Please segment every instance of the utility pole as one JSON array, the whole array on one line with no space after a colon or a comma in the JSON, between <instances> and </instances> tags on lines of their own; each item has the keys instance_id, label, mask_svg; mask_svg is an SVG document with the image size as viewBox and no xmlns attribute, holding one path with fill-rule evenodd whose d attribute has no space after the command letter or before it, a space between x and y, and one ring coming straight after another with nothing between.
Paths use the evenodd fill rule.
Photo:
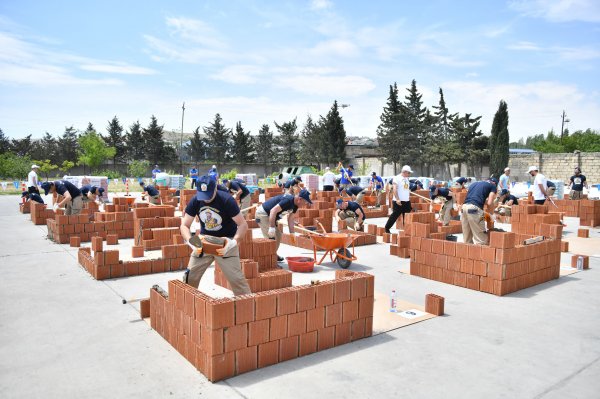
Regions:
<instances>
[{"instance_id":1,"label":"utility pole","mask_svg":"<svg viewBox=\"0 0 600 399\"><path fill-rule=\"evenodd\" d=\"M185 174L183 168L183 135L184 129L183 131L184 125L184 120L185 106L185 102L183 102L182 109L182 113L181 132L180 151L180 167L182 175L185 176Z\"/></svg>"},{"instance_id":2,"label":"utility pole","mask_svg":"<svg viewBox=\"0 0 600 399\"><path fill-rule=\"evenodd\" d=\"M566 114L564 110L563 111L561 117L562 121L561 126L561 134L560 139L561 137L561 143L563 142L564 130L564 124L570 122L570 120L566 118Z\"/></svg>"}]
</instances>

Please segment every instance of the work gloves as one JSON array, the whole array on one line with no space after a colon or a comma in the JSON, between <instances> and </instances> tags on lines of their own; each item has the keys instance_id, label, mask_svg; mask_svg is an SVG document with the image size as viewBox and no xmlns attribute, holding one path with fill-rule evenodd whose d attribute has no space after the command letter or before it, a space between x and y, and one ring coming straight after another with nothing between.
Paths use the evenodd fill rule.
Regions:
<instances>
[{"instance_id":1,"label":"work gloves","mask_svg":"<svg viewBox=\"0 0 600 399\"><path fill-rule=\"evenodd\" d=\"M217 255L219 256L223 256L227 254L230 250L234 249L238 244L236 240L235 239L225 238L226 242L226 244L222 249L218 249L217 251Z\"/></svg>"},{"instance_id":2,"label":"work gloves","mask_svg":"<svg viewBox=\"0 0 600 399\"><path fill-rule=\"evenodd\" d=\"M274 227L269 227L268 233L268 237L271 238L275 238L276 232L276 228Z\"/></svg>"}]
</instances>

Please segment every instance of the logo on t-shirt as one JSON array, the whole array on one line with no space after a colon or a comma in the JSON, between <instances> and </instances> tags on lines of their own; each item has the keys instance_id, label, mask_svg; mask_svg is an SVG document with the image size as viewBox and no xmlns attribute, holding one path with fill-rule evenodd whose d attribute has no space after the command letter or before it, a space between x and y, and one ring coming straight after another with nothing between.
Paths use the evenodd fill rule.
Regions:
<instances>
[{"instance_id":1,"label":"logo on t-shirt","mask_svg":"<svg viewBox=\"0 0 600 399\"><path fill-rule=\"evenodd\" d=\"M582 179L578 177L577 176L574 180L574 184L578 185L581 184L582 184Z\"/></svg>"},{"instance_id":2,"label":"logo on t-shirt","mask_svg":"<svg viewBox=\"0 0 600 399\"><path fill-rule=\"evenodd\" d=\"M202 208L199 213L199 217L200 221L204 224L204 229L208 231L217 231L221 230L222 226L222 217L214 209L210 208Z\"/></svg>"}]
</instances>

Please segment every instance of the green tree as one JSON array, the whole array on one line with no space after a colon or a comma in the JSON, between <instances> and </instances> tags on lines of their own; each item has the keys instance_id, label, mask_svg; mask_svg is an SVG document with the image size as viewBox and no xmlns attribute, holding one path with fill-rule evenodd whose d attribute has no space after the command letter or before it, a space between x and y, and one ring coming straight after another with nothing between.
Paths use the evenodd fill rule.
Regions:
<instances>
[{"instance_id":1,"label":"green tree","mask_svg":"<svg viewBox=\"0 0 600 399\"><path fill-rule=\"evenodd\" d=\"M297 130L296 117L293 121L285 122L280 125L276 122L274 122L279 134L276 139L277 143L282 149L280 156L280 161L287 165L296 165L298 161L299 145L299 137Z\"/></svg>"},{"instance_id":2,"label":"green tree","mask_svg":"<svg viewBox=\"0 0 600 399\"><path fill-rule=\"evenodd\" d=\"M44 160L37 160L33 161L35 164L39 166L39 171L45 175L46 181L48 181L49 175L52 171L56 170L59 166L50 162L49 158Z\"/></svg>"},{"instance_id":3,"label":"green tree","mask_svg":"<svg viewBox=\"0 0 600 399\"><path fill-rule=\"evenodd\" d=\"M128 170L129 176L139 178L144 177L150 170L150 163L145 160L132 160L128 166Z\"/></svg>"},{"instance_id":4,"label":"green tree","mask_svg":"<svg viewBox=\"0 0 600 399\"><path fill-rule=\"evenodd\" d=\"M405 97L404 108L406 116L403 126L401 143L404 153L405 163L422 164L423 146L427 139L425 135L428 131L424 126L424 119L426 115L426 109L423 105L422 96L418 91L416 82L413 78L410 88L407 88L408 93Z\"/></svg>"},{"instance_id":5,"label":"green tree","mask_svg":"<svg viewBox=\"0 0 600 399\"><path fill-rule=\"evenodd\" d=\"M236 125L236 129L233 135L232 155L232 159L237 163L244 165L253 162L255 153L253 139L250 132L245 132L240 121Z\"/></svg>"},{"instance_id":6,"label":"green tree","mask_svg":"<svg viewBox=\"0 0 600 399\"><path fill-rule=\"evenodd\" d=\"M163 131L164 127L158 125L157 118L152 114L151 120L148 126L142 130L143 141L143 145L145 152L146 159L152 164L158 164L174 158L175 154L173 149L169 150L165 144L163 136Z\"/></svg>"},{"instance_id":7,"label":"green tree","mask_svg":"<svg viewBox=\"0 0 600 399\"><path fill-rule=\"evenodd\" d=\"M394 164L394 174L396 174L397 164L401 162L405 159L403 149L400 144L402 143L402 130L404 122L406 118L405 111L403 105L399 102L397 84L395 83L389 87L389 94L387 102L380 117L381 122L377 129L377 135L380 150L385 162Z\"/></svg>"},{"instance_id":8,"label":"green tree","mask_svg":"<svg viewBox=\"0 0 600 399\"><path fill-rule=\"evenodd\" d=\"M11 139L11 151L20 157L29 156L33 147L32 145L31 134L22 139Z\"/></svg>"},{"instance_id":9,"label":"green tree","mask_svg":"<svg viewBox=\"0 0 600 399\"><path fill-rule=\"evenodd\" d=\"M190 141L190 144L186 148L188 154L192 160L197 162L205 159L206 155L206 147L202 138L200 135L200 127L198 127L193 131L193 136Z\"/></svg>"},{"instance_id":10,"label":"green tree","mask_svg":"<svg viewBox=\"0 0 600 399\"><path fill-rule=\"evenodd\" d=\"M68 175L68 173L71 169L75 167L75 163L72 161L64 160L66 161L63 161L59 169L60 170L66 175Z\"/></svg>"},{"instance_id":11,"label":"green tree","mask_svg":"<svg viewBox=\"0 0 600 399\"><path fill-rule=\"evenodd\" d=\"M458 114L450 114L445 101L442 88L439 88L439 92L440 98L437 106L433 106L434 110L435 122L432 133L432 142L429 149L431 156L435 157L439 163L443 164L446 172L447 178L453 177L450 170L450 162L459 156L460 150L456 142L454 132L451 125L452 120L456 118Z\"/></svg>"},{"instance_id":12,"label":"green tree","mask_svg":"<svg viewBox=\"0 0 600 399\"><path fill-rule=\"evenodd\" d=\"M482 135L473 138L470 149L468 153L467 164L470 170L469 175L479 177L485 177L482 174L483 166L488 165L490 161L489 138L490 137Z\"/></svg>"},{"instance_id":13,"label":"green tree","mask_svg":"<svg viewBox=\"0 0 600 399\"><path fill-rule=\"evenodd\" d=\"M258 133L258 135L255 139L255 143L257 162L262 165L265 169L274 162L275 155L273 147L274 139L273 133L270 130L269 125L263 124Z\"/></svg>"},{"instance_id":14,"label":"green tree","mask_svg":"<svg viewBox=\"0 0 600 399\"><path fill-rule=\"evenodd\" d=\"M10 141L8 138L0 128L0 154L2 154L8 152L10 149Z\"/></svg>"},{"instance_id":15,"label":"green tree","mask_svg":"<svg viewBox=\"0 0 600 399\"><path fill-rule=\"evenodd\" d=\"M129 127L129 131L125 134L126 150L127 158L130 160L141 160L145 159L144 144L144 140L141 126L138 120Z\"/></svg>"},{"instance_id":16,"label":"green tree","mask_svg":"<svg viewBox=\"0 0 600 399\"><path fill-rule=\"evenodd\" d=\"M80 154L78 160L79 164L86 165L92 170L96 169L108 159L114 157L116 150L112 147L107 147L101 136L91 129L90 130L88 125L88 130L79 137Z\"/></svg>"},{"instance_id":17,"label":"green tree","mask_svg":"<svg viewBox=\"0 0 600 399\"><path fill-rule=\"evenodd\" d=\"M214 162L220 170L220 167L230 158L231 150L231 141L232 133L231 129L226 128L219 113L215 115L214 121L207 127L202 128L206 136L205 143L207 150L208 158Z\"/></svg>"},{"instance_id":18,"label":"green tree","mask_svg":"<svg viewBox=\"0 0 600 399\"><path fill-rule=\"evenodd\" d=\"M122 161L126 155L126 147L125 138L123 135L123 128L120 124L116 114L111 121L108 121L107 132L107 136L103 136L105 143L110 147L115 148L115 154L113 157L113 168L116 168L117 161Z\"/></svg>"},{"instance_id":19,"label":"green tree","mask_svg":"<svg viewBox=\"0 0 600 399\"><path fill-rule=\"evenodd\" d=\"M14 153L8 152L0 155L0 177L6 178L17 179L21 180L26 178L31 168L32 160L27 156L20 156Z\"/></svg>"},{"instance_id":20,"label":"green tree","mask_svg":"<svg viewBox=\"0 0 600 399\"><path fill-rule=\"evenodd\" d=\"M324 138L323 137L323 128L312 120L312 117L308 114L306 122L300 134L300 150L299 157L301 162L305 165L317 165L320 167L322 163L326 162L323 157L323 150L322 152Z\"/></svg>"},{"instance_id":21,"label":"green tree","mask_svg":"<svg viewBox=\"0 0 600 399\"><path fill-rule=\"evenodd\" d=\"M452 130L454 133L454 142L459 150L455 155L455 159L450 160L454 163L458 164L458 173L460 174L462 169L462 165L465 164L469 165L469 154L473 149L475 144L474 139L483 135L479 128L481 116L471 118L472 114L467 113L462 117L456 116L451 119Z\"/></svg>"},{"instance_id":22,"label":"green tree","mask_svg":"<svg viewBox=\"0 0 600 399\"><path fill-rule=\"evenodd\" d=\"M346 162L346 133L343 120L340 115L337 100L335 100L326 117L321 120L322 132L321 137L326 140L327 145L324 148L328 149L325 154L325 160L328 164L335 165L339 162Z\"/></svg>"},{"instance_id":23,"label":"green tree","mask_svg":"<svg viewBox=\"0 0 600 399\"><path fill-rule=\"evenodd\" d=\"M73 126L65 128L64 134L58 139L58 146L60 155L58 159L55 163L61 163L65 160L75 162L77 161L79 149L78 145L79 145L76 128L75 130Z\"/></svg>"},{"instance_id":24,"label":"green tree","mask_svg":"<svg viewBox=\"0 0 600 399\"><path fill-rule=\"evenodd\" d=\"M507 105L505 101L501 100L497 111L494 117L489 142L490 164L490 171L491 175L498 177L503 174L504 167L505 169L508 164L509 156L509 143L508 120L508 116Z\"/></svg>"}]
</instances>

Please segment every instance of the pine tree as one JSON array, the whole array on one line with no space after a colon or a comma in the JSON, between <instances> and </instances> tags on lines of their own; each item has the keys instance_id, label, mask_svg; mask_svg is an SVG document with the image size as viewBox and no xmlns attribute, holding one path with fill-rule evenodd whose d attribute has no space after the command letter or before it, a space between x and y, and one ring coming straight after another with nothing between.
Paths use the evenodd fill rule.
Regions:
<instances>
[{"instance_id":1,"label":"pine tree","mask_svg":"<svg viewBox=\"0 0 600 399\"><path fill-rule=\"evenodd\" d=\"M236 125L236 129L233 136L232 157L235 162L241 165L244 165L253 162L255 153L254 150L254 144L253 139L250 132L245 132L239 120Z\"/></svg>"},{"instance_id":2,"label":"pine tree","mask_svg":"<svg viewBox=\"0 0 600 399\"><path fill-rule=\"evenodd\" d=\"M3 154L9 151L10 149L10 141L7 136L3 133L2 129L0 129L0 154Z\"/></svg>"},{"instance_id":3,"label":"pine tree","mask_svg":"<svg viewBox=\"0 0 600 399\"><path fill-rule=\"evenodd\" d=\"M188 154L193 161L197 162L205 159L206 153L206 147L204 141L200 135L200 127L197 127L193 133L193 137L191 138L189 146L187 148Z\"/></svg>"},{"instance_id":4,"label":"pine tree","mask_svg":"<svg viewBox=\"0 0 600 399\"><path fill-rule=\"evenodd\" d=\"M142 130L143 144L146 158L152 165L156 164L168 162L173 156L174 151L169 151L166 147L163 135L163 126L159 126L156 117L152 114L151 120L148 126Z\"/></svg>"},{"instance_id":5,"label":"pine tree","mask_svg":"<svg viewBox=\"0 0 600 399\"><path fill-rule=\"evenodd\" d=\"M413 78L410 88L406 89L408 94L405 98L404 106L406 111L406 122L403 127L401 144L404 149L404 157L406 163L413 163L422 164L423 145L426 141L424 124L424 120L427 108L423 107L422 96L417 89L416 82Z\"/></svg>"},{"instance_id":6,"label":"pine tree","mask_svg":"<svg viewBox=\"0 0 600 399\"><path fill-rule=\"evenodd\" d=\"M509 153L508 110L505 100L501 100L497 111L494 117L492 127L489 143L490 161L490 173L498 178L503 172L504 168L508 165Z\"/></svg>"},{"instance_id":7,"label":"pine tree","mask_svg":"<svg viewBox=\"0 0 600 399\"><path fill-rule=\"evenodd\" d=\"M146 159L145 156L142 129L139 121L137 121L130 126L125 138L126 144L126 153L129 160L141 161Z\"/></svg>"},{"instance_id":8,"label":"pine tree","mask_svg":"<svg viewBox=\"0 0 600 399\"><path fill-rule=\"evenodd\" d=\"M231 145L230 143L232 134L231 129L228 129L223 125L221 116L218 112L215 116L214 121L207 127L203 127L206 137L205 142L207 150L208 158L219 167L229 160Z\"/></svg>"},{"instance_id":9,"label":"pine tree","mask_svg":"<svg viewBox=\"0 0 600 399\"><path fill-rule=\"evenodd\" d=\"M33 148L32 143L31 134L21 139L11 139L11 151L19 157L25 157L29 156Z\"/></svg>"},{"instance_id":10,"label":"pine tree","mask_svg":"<svg viewBox=\"0 0 600 399\"><path fill-rule=\"evenodd\" d=\"M116 114L113 119L108 122L107 131L108 135L103 137L106 144L110 147L115 148L115 155L113 158L113 166L116 167L117 161L122 161L126 153L125 139L123 135L123 128L120 124Z\"/></svg>"},{"instance_id":11,"label":"pine tree","mask_svg":"<svg viewBox=\"0 0 600 399\"><path fill-rule=\"evenodd\" d=\"M59 162L56 163L61 165L63 161L77 162L79 148L78 137L77 131L72 127L65 128L65 132L63 134L58 140L58 145L60 153Z\"/></svg>"},{"instance_id":12,"label":"pine tree","mask_svg":"<svg viewBox=\"0 0 600 399\"><path fill-rule=\"evenodd\" d=\"M398 91L396 83L389 86L389 94L387 102L380 117L381 122L377 129L378 144L385 161L394 164L394 175L396 171L397 164L403 160L403 148L399 145L401 141L402 129L401 125L405 117L403 107L398 98Z\"/></svg>"},{"instance_id":13,"label":"pine tree","mask_svg":"<svg viewBox=\"0 0 600 399\"><path fill-rule=\"evenodd\" d=\"M474 148L476 143L475 139L483 135L479 128L481 116L473 118L471 116L472 114L467 113L462 117L455 116L451 120L451 126L454 133L455 131L455 145L457 146L458 150L451 162L458 164L458 173L461 174L462 164L465 163L469 166L469 154Z\"/></svg>"},{"instance_id":14,"label":"pine tree","mask_svg":"<svg viewBox=\"0 0 600 399\"><path fill-rule=\"evenodd\" d=\"M339 162L345 163L346 159L346 133L343 120L339 113L338 105L336 99L327 115L323 121L323 136L327 141L328 145L325 159L328 164L335 165Z\"/></svg>"},{"instance_id":15,"label":"pine tree","mask_svg":"<svg viewBox=\"0 0 600 399\"><path fill-rule=\"evenodd\" d=\"M439 99L438 106L434 106L435 125L433 131L433 146L429 150L433 156L437 159L439 163L444 164L446 176L449 180L452 176L450 169L450 164L458 155L459 150L456 144L455 136L451 125L451 121L458 116L455 114L450 114L445 101L442 88L439 88Z\"/></svg>"},{"instance_id":16,"label":"pine tree","mask_svg":"<svg viewBox=\"0 0 600 399\"><path fill-rule=\"evenodd\" d=\"M270 130L269 125L263 124L258 133L258 135L255 139L255 143L257 163L262 164L266 171L267 166L272 165L275 157L274 146L274 138L273 134Z\"/></svg>"},{"instance_id":17,"label":"pine tree","mask_svg":"<svg viewBox=\"0 0 600 399\"><path fill-rule=\"evenodd\" d=\"M320 124L316 124L310 115L308 114L306 122L300 134L300 150L299 157L301 162L306 165L319 165L320 167L323 160L323 153L322 149L324 130Z\"/></svg>"},{"instance_id":18,"label":"pine tree","mask_svg":"<svg viewBox=\"0 0 600 399\"><path fill-rule=\"evenodd\" d=\"M276 122L274 122L279 134L276 140L282 150L280 154L280 161L289 166L296 165L298 161L298 156L300 144L299 141L299 137L297 130L296 117L293 121L285 122L280 125Z\"/></svg>"},{"instance_id":19,"label":"pine tree","mask_svg":"<svg viewBox=\"0 0 600 399\"><path fill-rule=\"evenodd\" d=\"M85 134L91 133L92 132L96 133L96 131L92 123L90 122L88 122L88 125L84 133Z\"/></svg>"}]
</instances>

